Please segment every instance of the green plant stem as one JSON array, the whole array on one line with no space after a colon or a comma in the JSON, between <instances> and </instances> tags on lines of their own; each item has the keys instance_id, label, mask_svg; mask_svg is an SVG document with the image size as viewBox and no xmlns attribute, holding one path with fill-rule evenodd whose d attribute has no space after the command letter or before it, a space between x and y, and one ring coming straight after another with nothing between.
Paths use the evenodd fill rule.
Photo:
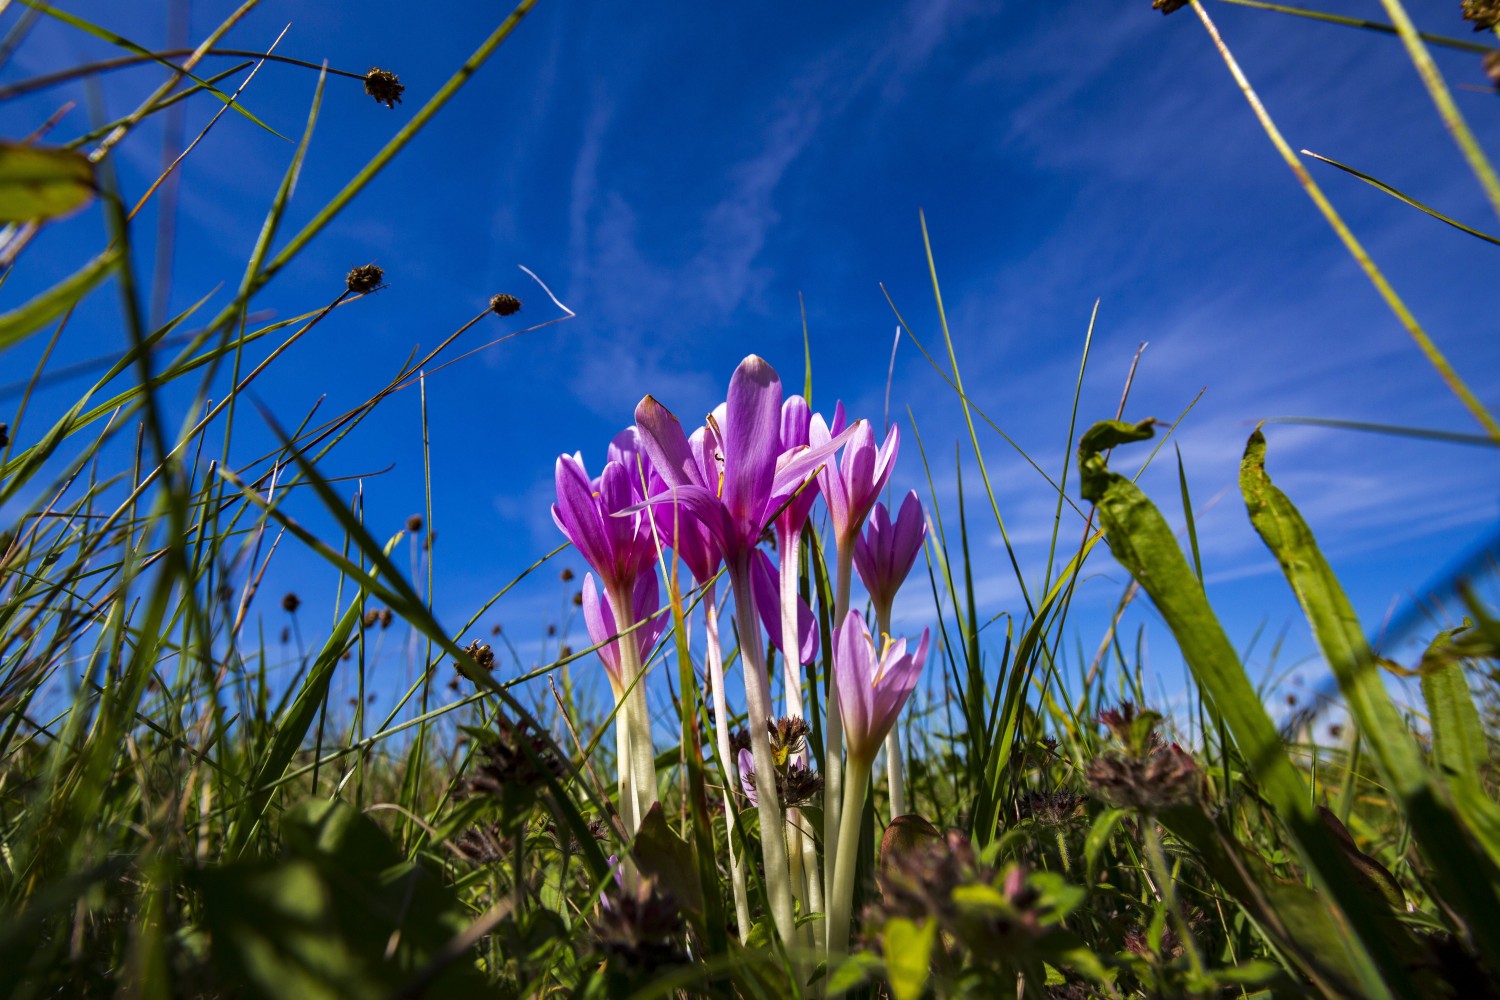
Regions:
<instances>
[{"instance_id":1,"label":"green plant stem","mask_svg":"<svg viewBox=\"0 0 1500 1000\"><path fill-rule=\"evenodd\" d=\"M758 778L757 791L765 883L774 925L781 941L789 946L793 941L794 915L787 847L782 832L783 818L774 777L776 772L766 725L772 710L766 664L759 640L760 626L755 608L749 561L746 557L729 566L740 640L740 658L744 673L752 756Z\"/></svg>"},{"instance_id":2,"label":"green plant stem","mask_svg":"<svg viewBox=\"0 0 1500 1000\"><path fill-rule=\"evenodd\" d=\"M1270 140L1316 206L1387 305L1449 388L1493 440L1500 444L1500 425L1452 367L1445 356L1421 326L1320 189L1272 119L1219 33L1201 0L1193 0L1192 5L1229 70Z\"/></svg>"},{"instance_id":3,"label":"green plant stem","mask_svg":"<svg viewBox=\"0 0 1500 1000\"><path fill-rule=\"evenodd\" d=\"M1204 974L1202 959L1191 933L1189 925L1176 897L1174 881L1163 850L1158 825L1153 817L1142 817L1141 824L1144 831L1144 844L1149 863L1157 881L1163 904L1167 907L1169 915L1175 925L1196 980L1202 981Z\"/></svg>"},{"instance_id":4,"label":"green plant stem","mask_svg":"<svg viewBox=\"0 0 1500 1000\"><path fill-rule=\"evenodd\" d=\"M825 735L824 778L824 853L823 866L824 884L831 895L828 903L836 899L835 888L836 866L841 834L842 794L844 783L842 718L836 678L829 674L824 725ZM833 626L835 630L841 627L848 613L853 565L854 540L839 537L836 550L836 583Z\"/></svg>"},{"instance_id":5,"label":"green plant stem","mask_svg":"<svg viewBox=\"0 0 1500 1000\"><path fill-rule=\"evenodd\" d=\"M900 736L899 722L893 725L884 743L886 758L891 814L892 820L907 813L904 774L904 759ZM891 623L891 609L888 603L878 603L876 607L877 625L881 643L890 635Z\"/></svg>"},{"instance_id":6,"label":"green plant stem","mask_svg":"<svg viewBox=\"0 0 1500 1000\"><path fill-rule=\"evenodd\" d=\"M716 743L723 773L724 793L726 800L737 792L737 762L733 759L729 735L729 721L714 582L706 583L704 596L707 654L714 711ZM746 877L742 861L735 844L736 809L725 807L726 838L738 932L742 944L748 941L750 922Z\"/></svg>"},{"instance_id":7,"label":"green plant stem","mask_svg":"<svg viewBox=\"0 0 1500 1000\"><path fill-rule=\"evenodd\" d=\"M852 819L841 828L837 855L838 861L829 899L827 944L830 969L835 958L841 957L847 953L850 932L860 824L855 819L861 812L872 769L872 762L850 755L846 767L843 806L844 813Z\"/></svg>"},{"instance_id":8,"label":"green plant stem","mask_svg":"<svg viewBox=\"0 0 1500 1000\"><path fill-rule=\"evenodd\" d=\"M1498 216L1500 216L1500 178L1484 153L1454 101L1441 74L1422 39L1399 0L1381 0L1440 116Z\"/></svg>"}]
</instances>

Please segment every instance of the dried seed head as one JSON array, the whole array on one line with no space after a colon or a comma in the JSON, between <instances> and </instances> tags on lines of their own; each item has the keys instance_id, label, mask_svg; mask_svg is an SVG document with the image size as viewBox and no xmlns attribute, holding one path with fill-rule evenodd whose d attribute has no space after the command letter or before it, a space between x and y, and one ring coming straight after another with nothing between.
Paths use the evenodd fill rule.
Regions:
<instances>
[{"instance_id":1,"label":"dried seed head","mask_svg":"<svg viewBox=\"0 0 1500 1000\"><path fill-rule=\"evenodd\" d=\"M571 599L572 603L575 607L581 607L583 602L583 596L581 591L574 593Z\"/></svg>"},{"instance_id":2,"label":"dried seed head","mask_svg":"<svg viewBox=\"0 0 1500 1000\"><path fill-rule=\"evenodd\" d=\"M388 608L382 608L379 612L379 624L382 629L388 628L392 623L394 619L393 612Z\"/></svg>"},{"instance_id":3,"label":"dried seed head","mask_svg":"<svg viewBox=\"0 0 1500 1000\"><path fill-rule=\"evenodd\" d=\"M498 622L492 626L491 631L491 635L497 636L502 633L502 627Z\"/></svg>"},{"instance_id":4,"label":"dried seed head","mask_svg":"<svg viewBox=\"0 0 1500 1000\"><path fill-rule=\"evenodd\" d=\"M1018 819L1029 817L1042 824L1052 826L1060 826L1072 820L1078 815L1080 807L1087 801L1085 796L1061 790L1048 793L1035 791L1026 793L1016 802L1016 810Z\"/></svg>"},{"instance_id":5,"label":"dried seed head","mask_svg":"<svg viewBox=\"0 0 1500 1000\"><path fill-rule=\"evenodd\" d=\"M290 642L291 634L290 628L284 627L281 632L280 637L280 642L284 645Z\"/></svg>"},{"instance_id":6,"label":"dried seed head","mask_svg":"<svg viewBox=\"0 0 1500 1000\"><path fill-rule=\"evenodd\" d=\"M813 804L822 791L824 783L823 776L812 770L803 760L795 760L788 764L775 768L777 794L782 808L795 808ZM759 802L756 792L756 775L753 765L746 766L747 757L740 757L740 777L744 791L753 805Z\"/></svg>"},{"instance_id":7,"label":"dried seed head","mask_svg":"<svg viewBox=\"0 0 1500 1000\"><path fill-rule=\"evenodd\" d=\"M568 582L574 579L575 577L574 571L570 568L565 567L560 572L559 577L562 582Z\"/></svg>"},{"instance_id":8,"label":"dried seed head","mask_svg":"<svg viewBox=\"0 0 1500 1000\"><path fill-rule=\"evenodd\" d=\"M1488 52L1482 59L1482 69L1491 83L1500 91L1500 50ZM3 436L3 425L0 425L0 436Z\"/></svg>"},{"instance_id":9,"label":"dried seed head","mask_svg":"<svg viewBox=\"0 0 1500 1000\"><path fill-rule=\"evenodd\" d=\"M1500 24L1500 0L1462 0L1462 14L1464 18L1474 24L1474 31L1481 31L1493 28Z\"/></svg>"},{"instance_id":10,"label":"dried seed head","mask_svg":"<svg viewBox=\"0 0 1500 1000\"><path fill-rule=\"evenodd\" d=\"M1169 15L1187 5L1191 0L1153 0L1152 8L1161 11L1165 15Z\"/></svg>"},{"instance_id":11,"label":"dried seed head","mask_svg":"<svg viewBox=\"0 0 1500 1000\"><path fill-rule=\"evenodd\" d=\"M380 621L380 612L376 609L367 609L362 618L362 624L364 628L369 629L374 627Z\"/></svg>"},{"instance_id":12,"label":"dried seed head","mask_svg":"<svg viewBox=\"0 0 1500 1000\"><path fill-rule=\"evenodd\" d=\"M602 898L598 916L593 925L594 936L607 960L618 963L622 971L650 971L687 961L681 945L684 938L685 924L676 900L658 887L654 877L642 877L632 891L614 883Z\"/></svg>"},{"instance_id":13,"label":"dried seed head","mask_svg":"<svg viewBox=\"0 0 1500 1000\"><path fill-rule=\"evenodd\" d=\"M355 267L349 271L346 277L346 287L350 293L359 294L365 294L373 291L382 286L384 275L383 269L373 264L368 264Z\"/></svg>"},{"instance_id":14,"label":"dried seed head","mask_svg":"<svg viewBox=\"0 0 1500 1000\"><path fill-rule=\"evenodd\" d=\"M560 645L558 655L559 659L565 659L573 655L573 650L571 646L566 644Z\"/></svg>"},{"instance_id":15,"label":"dried seed head","mask_svg":"<svg viewBox=\"0 0 1500 1000\"><path fill-rule=\"evenodd\" d=\"M424 523L422 516L419 514L412 514L406 520L405 525L407 531L414 534L421 531Z\"/></svg>"},{"instance_id":16,"label":"dried seed head","mask_svg":"<svg viewBox=\"0 0 1500 1000\"><path fill-rule=\"evenodd\" d=\"M512 839L507 837L498 822L482 826L477 826L464 831L452 840L455 850L468 859L480 864L492 864L502 861L513 854L514 849Z\"/></svg>"},{"instance_id":17,"label":"dried seed head","mask_svg":"<svg viewBox=\"0 0 1500 1000\"><path fill-rule=\"evenodd\" d=\"M492 297L490 301L490 307L493 312L502 317L513 315L521 310L522 304L518 298L512 295L502 293Z\"/></svg>"},{"instance_id":18,"label":"dried seed head","mask_svg":"<svg viewBox=\"0 0 1500 1000\"><path fill-rule=\"evenodd\" d=\"M497 724L498 738L478 748L477 757L481 761L459 786L461 796L489 795L500 798L503 805L529 805L536 789L546 783L548 776L561 779L566 773L566 768L553 752L548 741L541 736L532 734L502 718Z\"/></svg>"},{"instance_id":19,"label":"dried seed head","mask_svg":"<svg viewBox=\"0 0 1500 1000\"><path fill-rule=\"evenodd\" d=\"M1145 757L1108 753L1090 762L1086 777L1091 788L1098 797L1116 806L1154 814L1171 807L1191 803L1200 796L1201 772L1191 757L1175 744L1159 748Z\"/></svg>"},{"instance_id":20,"label":"dried seed head","mask_svg":"<svg viewBox=\"0 0 1500 1000\"><path fill-rule=\"evenodd\" d=\"M767 727L771 745L772 755L778 768L784 767L789 757L803 752L806 748L806 739L810 732L807 722L801 717L788 716L777 719L774 723L768 720Z\"/></svg>"},{"instance_id":21,"label":"dried seed head","mask_svg":"<svg viewBox=\"0 0 1500 1000\"><path fill-rule=\"evenodd\" d=\"M364 91L378 103L382 103L393 110L395 103L401 103L403 93L405 88L394 73L378 68L372 68L364 78Z\"/></svg>"},{"instance_id":22,"label":"dried seed head","mask_svg":"<svg viewBox=\"0 0 1500 1000\"><path fill-rule=\"evenodd\" d=\"M751 747L751 742L748 730L744 728L738 728L731 733L729 740L732 755L737 755L740 750L749 750Z\"/></svg>"},{"instance_id":23,"label":"dried seed head","mask_svg":"<svg viewBox=\"0 0 1500 1000\"><path fill-rule=\"evenodd\" d=\"M289 592L282 598L281 605L284 610L290 613L295 613L300 606L301 602L299 597L295 593Z\"/></svg>"},{"instance_id":24,"label":"dried seed head","mask_svg":"<svg viewBox=\"0 0 1500 1000\"><path fill-rule=\"evenodd\" d=\"M546 635L551 638L557 634L557 625L549 623L546 628Z\"/></svg>"},{"instance_id":25,"label":"dried seed head","mask_svg":"<svg viewBox=\"0 0 1500 1000\"><path fill-rule=\"evenodd\" d=\"M1118 707L1101 710L1099 714L1099 722L1108 728L1113 736L1129 755L1143 757L1154 752L1162 746L1162 741L1155 729L1163 717L1150 708L1138 709L1133 703L1125 702Z\"/></svg>"},{"instance_id":26,"label":"dried seed head","mask_svg":"<svg viewBox=\"0 0 1500 1000\"><path fill-rule=\"evenodd\" d=\"M478 640L474 640L467 646L465 650L476 665L487 672L493 671L496 665L496 658L490 646Z\"/></svg>"}]
</instances>

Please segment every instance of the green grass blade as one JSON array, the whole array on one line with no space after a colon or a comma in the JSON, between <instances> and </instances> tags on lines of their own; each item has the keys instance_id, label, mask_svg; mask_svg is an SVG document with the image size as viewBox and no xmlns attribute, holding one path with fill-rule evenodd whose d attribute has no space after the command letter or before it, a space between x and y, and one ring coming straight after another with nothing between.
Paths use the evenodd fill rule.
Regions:
<instances>
[{"instance_id":1,"label":"green grass blade","mask_svg":"<svg viewBox=\"0 0 1500 1000\"><path fill-rule=\"evenodd\" d=\"M1450 226L1491 244L1500 245L1500 239L1470 227L1441 213L1382 181L1340 162L1303 148L1302 154L1328 164L1346 172L1385 193Z\"/></svg>"},{"instance_id":2,"label":"green grass blade","mask_svg":"<svg viewBox=\"0 0 1500 1000\"><path fill-rule=\"evenodd\" d=\"M1224 3L1297 16L1303 18L1354 27L1393 35L1398 34L1397 27L1387 23L1332 14L1324 12L1253 0L1219 0ZM1494 47L1460 39L1423 32L1419 36L1427 43L1466 52L1482 55L1495 50Z\"/></svg>"},{"instance_id":3,"label":"green grass blade","mask_svg":"<svg viewBox=\"0 0 1500 1000\"><path fill-rule=\"evenodd\" d=\"M64 314L114 271L120 260L121 254L118 247L112 247L97 256L74 274L16 309L0 315L0 352L14 346L36 331Z\"/></svg>"},{"instance_id":4,"label":"green grass blade","mask_svg":"<svg viewBox=\"0 0 1500 1000\"><path fill-rule=\"evenodd\" d=\"M1309 197L1422 353L1455 395L1492 439L1500 444L1500 424L1459 375L1437 345L1411 312L1313 179L1267 111L1200 0L1192 5L1239 88L1268 137Z\"/></svg>"},{"instance_id":5,"label":"green grass blade","mask_svg":"<svg viewBox=\"0 0 1500 1000\"><path fill-rule=\"evenodd\" d=\"M1500 216L1500 178L1473 134L1449 91L1441 73L1400 0L1381 0L1440 116L1498 216Z\"/></svg>"},{"instance_id":6,"label":"green grass blade","mask_svg":"<svg viewBox=\"0 0 1500 1000\"><path fill-rule=\"evenodd\" d=\"M208 90L214 97L264 130L280 138L285 138L232 98L193 74L154 54L144 47L89 21L36 0L21 0L28 6L86 33L143 57L149 58L182 75Z\"/></svg>"}]
</instances>

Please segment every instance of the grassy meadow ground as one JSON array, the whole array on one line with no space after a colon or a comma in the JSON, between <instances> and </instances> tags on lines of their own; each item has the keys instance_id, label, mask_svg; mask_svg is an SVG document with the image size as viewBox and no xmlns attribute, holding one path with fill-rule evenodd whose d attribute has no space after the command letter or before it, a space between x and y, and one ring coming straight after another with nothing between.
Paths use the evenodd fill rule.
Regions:
<instances>
[{"instance_id":1,"label":"grassy meadow ground","mask_svg":"<svg viewBox=\"0 0 1500 1000\"><path fill-rule=\"evenodd\" d=\"M1135 420L1126 380L1118 412L1075 414L1067 472L1052 469L1057 509L1042 586L1015 569L1023 608L1004 617L976 594L971 543L980 522L1010 536L984 461L992 417L971 404L946 325L902 331L947 380L969 432L956 503L924 495L927 534L907 587L932 596L929 678L900 721L904 790L853 749L841 766L829 685L850 594L845 548L821 513L801 537L786 607L805 599L820 649L791 691L772 652L768 691L803 721L761 734L739 686L767 665L753 611L720 625L733 720L707 689L704 614L740 586L731 566L711 592L665 555L644 658L662 714L639 712L627 662L613 703L580 677L638 644L586 629L582 572L562 574L563 629L534 670L510 639L542 625L508 620L506 591L531 573L559 575L565 544L473 609L432 608L431 505L389 533L367 523L360 486L325 472L342 442L393 395L426 397L426 374L457 359L459 335L514 316L519 304L504 294L342 414L276 412L255 396L256 379L332 314L379 294L382 271L354 260L345 282L300 314L266 323L255 301L420 133L506 40L533 4L522 2L442 85L418 96L389 75L295 66L320 81L284 175L264 191L265 225L242 276L183 314L154 320L153 238L130 220L147 191L120 191L114 164L142 123L187 99L253 118L232 96L260 52L204 61L218 34L166 56L109 36L126 60L163 63L160 88L119 121L0 145L1 283L41 231L93 203L110 233L93 258L0 313L0 355L47 342L0 440L0 997L652 997L656 996L1477 997L1500 995L1499 617L1467 579L1453 581L1458 617L1411 663L1379 655L1291 497L1275 486L1276 450L1257 429L1245 444L1237 497L1297 600L1337 690L1327 707L1274 718L1209 603L1186 473L1173 494L1147 496L1123 470L1173 460L1174 423ZM293 188L332 90L360 89L406 114L394 137L322 207L291 213ZM1500 216L1500 182L1430 58L1430 48L1470 51L1500 80L1492 0L1465 0L1464 12L1487 32L1470 40L1420 34L1396 0L1375 20L1324 17L1406 48L1485 197ZM1225 47L1226 64L1301 185L1413 340L1413 362L1431 365L1476 423L1469 447L1500 448L1500 425L1389 285L1266 114ZM51 406L52 351L83 301L115 294L130 347L66 406ZM1151 602L1188 667L1185 701L1164 707L1142 647L1115 624L1128 603ZM331 605L260 588L273 559L295 547L338 575ZM1101 566L1127 574L1112 618L1071 614L1075 587ZM752 805L722 735L732 724L778 773ZM1212 3L1157 0L1174 18L1200 18L1213 46ZM932 478L939 459L906 427L905 458ZM1494 221L1433 218L1494 245ZM840 861L817 883L836 828ZM841 820L830 816L840 775L847 781ZM612 518L662 526L635 506ZM1394 699L1394 676L1414 683L1411 701ZM1293 11L1253 3L1298 31ZM30 17L72 17L32 3ZM90 79L99 65L57 70Z\"/></svg>"}]
</instances>

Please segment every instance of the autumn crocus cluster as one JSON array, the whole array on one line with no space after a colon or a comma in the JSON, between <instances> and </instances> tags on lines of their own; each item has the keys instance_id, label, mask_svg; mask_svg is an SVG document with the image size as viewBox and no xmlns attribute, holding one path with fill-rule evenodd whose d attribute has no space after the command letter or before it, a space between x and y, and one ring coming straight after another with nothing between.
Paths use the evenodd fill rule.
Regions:
<instances>
[{"instance_id":1,"label":"autumn crocus cluster","mask_svg":"<svg viewBox=\"0 0 1500 1000\"><path fill-rule=\"evenodd\" d=\"M659 571L675 586L687 570L704 608L704 665L724 788L754 789L740 803L758 813L766 898L775 928L786 945L812 944L810 929L797 936L794 911L828 913L829 936L817 940L837 954L846 948L857 832L871 767L917 681L928 648L925 631L914 652L889 637L891 602L923 544L921 504L909 494L894 522L878 499L890 478L900 441L894 428L881 444L867 420L847 421L841 404L827 420L799 396L784 396L779 376L766 361L751 355L733 372L726 399L692 432L651 395L636 407L635 424L614 439L602 475L590 480L578 455L558 459L556 522L593 569L584 586L584 615L617 699L620 807L629 829L635 830L658 795L645 694L645 665L661 631ZM823 612L837 625L832 674L819 677L816 619L798 589L807 579L805 534L816 527L822 497L836 562L834 607ZM805 733L802 717L805 691L821 691L825 708L825 864L817 864L813 837L796 808L817 784L804 739L773 747L778 726ZM736 754L730 739L731 718L720 643L718 585L728 581L742 666L748 747ZM725 812L737 922L742 939L751 928L744 860L737 855L737 807ZM879 644L849 600L856 563L877 617ZM781 713L773 701L766 646L778 651L784 666ZM841 843L850 852L847 865L833 863Z\"/></svg>"}]
</instances>

